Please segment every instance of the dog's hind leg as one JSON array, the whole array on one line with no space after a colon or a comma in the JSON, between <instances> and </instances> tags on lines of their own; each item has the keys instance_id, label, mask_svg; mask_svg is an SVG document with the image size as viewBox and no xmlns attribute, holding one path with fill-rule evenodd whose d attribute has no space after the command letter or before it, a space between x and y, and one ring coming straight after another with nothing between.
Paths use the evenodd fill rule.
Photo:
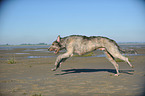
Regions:
<instances>
[{"instance_id":1,"label":"dog's hind leg","mask_svg":"<svg viewBox=\"0 0 145 96\"><path fill-rule=\"evenodd\" d=\"M114 66L116 70L117 74L115 74L115 76L119 76L119 66L116 62L114 57L106 50L103 52L106 54L107 58Z\"/></svg>"},{"instance_id":2,"label":"dog's hind leg","mask_svg":"<svg viewBox=\"0 0 145 96\"><path fill-rule=\"evenodd\" d=\"M122 55L117 48L108 48L108 50L107 50L114 58L118 58L128 63L130 67L134 68L133 67L133 65L129 62L128 58ZM110 49L110 50L109 51L109 49Z\"/></svg>"},{"instance_id":3,"label":"dog's hind leg","mask_svg":"<svg viewBox=\"0 0 145 96\"><path fill-rule=\"evenodd\" d=\"M129 66L133 68L134 66L129 62L128 58L122 55L123 54L119 54L116 56L115 57L120 59L128 63Z\"/></svg>"}]
</instances>

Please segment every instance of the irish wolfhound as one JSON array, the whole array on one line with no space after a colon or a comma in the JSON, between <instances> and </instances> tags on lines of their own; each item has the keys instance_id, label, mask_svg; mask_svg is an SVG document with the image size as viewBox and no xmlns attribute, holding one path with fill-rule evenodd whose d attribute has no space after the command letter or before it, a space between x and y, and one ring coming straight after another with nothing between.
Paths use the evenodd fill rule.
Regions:
<instances>
[{"instance_id":1,"label":"irish wolfhound","mask_svg":"<svg viewBox=\"0 0 145 96\"><path fill-rule=\"evenodd\" d=\"M56 60L55 64L55 68L51 70L55 71L58 67L59 69L60 64L70 57L73 56L73 53L77 53L78 55L82 55L88 52L90 52L98 49L103 50L106 55L107 56L109 61L113 64L116 70L117 74L115 74L115 76L119 76L119 65L116 63L115 58L118 58L123 60L129 64L129 66L133 68L133 66L129 61L127 57L123 56L120 52L121 50L121 52L125 52L129 51L131 52L135 52L135 51L131 49L132 50L125 50L121 49L115 41L106 37L98 36L92 36L90 37L78 35L73 35L69 36L62 38L59 36L58 36L56 41L54 41L48 50L50 51L54 51L55 54L57 54L60 50L65 49L66 49L66 53L62 54L59 55Z\"/></svg>"}]
</instances>

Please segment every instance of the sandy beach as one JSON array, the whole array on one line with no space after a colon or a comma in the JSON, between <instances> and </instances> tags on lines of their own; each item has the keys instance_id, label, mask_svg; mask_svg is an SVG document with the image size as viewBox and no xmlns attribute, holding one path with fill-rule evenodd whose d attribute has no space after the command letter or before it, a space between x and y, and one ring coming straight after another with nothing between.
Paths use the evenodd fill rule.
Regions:
<instances>
[{"instance_id":1,"label":"sandy beach","mask_svg":"<svg viewBox=\"0 0 145 96\"><path fill-rule=\"evenodd\" d=\"M16 48L8 50L1 49L0 52L0 96L143 96L145 88L145 47L142 48L135 48L139 55L128 56L131 61L132 65L134 65L134 68L130 68L125 62L118 62L120 69L120 76L117 77L113 75L116 73L114 66L106 59L107 58L102 56L98 57L74 57L70 58L65 62L62 65L56 72L50 70L54 67L54 63L57 56L63 52L56 55L54 53L48 52L46 48ZM10 65L10 59L14 59L15 63ZM94 54L104 54L99 51L95 51Z\"/></svg>"}]
</instances>

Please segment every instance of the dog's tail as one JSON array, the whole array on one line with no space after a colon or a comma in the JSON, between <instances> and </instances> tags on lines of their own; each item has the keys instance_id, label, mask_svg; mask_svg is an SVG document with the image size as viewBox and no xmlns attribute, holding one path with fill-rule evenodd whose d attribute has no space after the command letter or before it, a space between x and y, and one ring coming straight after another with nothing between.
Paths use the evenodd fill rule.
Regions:
<instances>
[{"instance_id":1,"label":"dog's tail","mask_svg":"<svg viewBox=\"0 0 145 96\"><path fill-rule=\"evenodd\" d=\"M126 53L137 54L137 51L134 49L123 49L118 46L119 51L123 53Z\"/></svg>"}]
</instances>

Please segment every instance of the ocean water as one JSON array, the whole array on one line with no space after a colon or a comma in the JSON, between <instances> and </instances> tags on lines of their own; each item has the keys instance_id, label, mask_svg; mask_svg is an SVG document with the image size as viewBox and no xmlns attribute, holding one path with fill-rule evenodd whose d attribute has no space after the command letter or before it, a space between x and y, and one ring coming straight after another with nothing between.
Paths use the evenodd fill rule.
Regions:
<instances>
[{"instance_id":1,"label":"ocean water","mask_svg":"<svg viewBox=\"0 0 145 96\"><path fill-rule=\"evenodd\" d=\"M37 49L39 50L37 51L43 51L43 48L46 49L50 47L49 45L33 45L35 46L31 45L26 46L28 45L15 45L17 46L13 45L9 45L11 46L0 46L0 50L12 50L17 48L21 48L30 49ZM145 48L145 44L120 44L118 45L122 48ZM37 50L35 50L36 52Z\"/></svg>"},{"instance_id":2,"label":"ocean water","mask_svg":"<svg viewBox=\"0 0 145 96\"><path fill-rule=\"evenodd\" d=\"M45 45L41 46L43 45L31 46L33 45L29 46L23 46L25 45L21 46L0 46L0 51L5 50L13 50L18 48L22 48L26 49L22 51L24 52L16 53L4 53L7 54L18 54L16 55L23 54L29 54L29 52L33 51L48 52L48 53L51 51L48 51L49 46L47 45ZM133 45L125 44L124 45L123 44L119 45L119 46L124 49L139 48L145 48L145 44L131 44ZM56 57L56 55L54 56L31 56L31 55L26 58L31 58L29 59L34 58L47 58ZM125 54L128 56L136 56L145 55L145 54ZM100 54L102 55L90 56L91 57L105 57L105 55L104 54ZM61 50L63 51L59 51L61 52L65 52L65 50ZM0 58L1 61L3 58ZM85 58L84 56L83 58ZM25 53L26 52L28 53Z\"/></svg>"},{"instance_id":3,"label":"ocean water","mask_svg":"<svg viewBox=\"0 0 145 96\"><path fill-rule=\"evenodd\" d=\"M34 49L43 48L41 49L45 48L45 49L50 47L47 45L42 45L44 46L40 45L33 45L35 46L31 45L28 46L22 45L23 46L19 45L15 45L17 46L13 45L15 46L11 45L9 46L0 46L0 50L11 50L19 48L23 48L30 49Z\"/></svg>"}]
</instances>

